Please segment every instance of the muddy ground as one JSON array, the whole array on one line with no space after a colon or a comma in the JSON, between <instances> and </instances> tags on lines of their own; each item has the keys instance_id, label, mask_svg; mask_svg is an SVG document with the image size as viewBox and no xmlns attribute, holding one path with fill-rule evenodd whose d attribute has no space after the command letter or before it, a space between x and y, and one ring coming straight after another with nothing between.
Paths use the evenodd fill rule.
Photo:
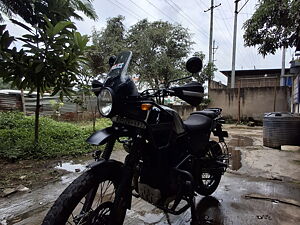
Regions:
<instances>
[{"instance_id":1,"label":"muddy ground","mask_svg":"<svg viewBox=\"0 0 300 225\"><path fill-rule=\"evenodd\" d=\"M197 197L196 205L197 211L196 215L193 219L189 210L178 216L166 215L160 210L140 199L133 198L133 207L127 214L125 224L220 224L225 225L230 224L234 225L247 224L300 224L300 151L295 148L285 148L286 150L277 150L262 146L262 127L249 128L245 126L225 125L230 135L227 141L232 158L230 162L230 167L223 177L217 191L210 197ZM87 156L77 159L65 159L63 163L57 160L36 162L28 161L23 161L16 164L9 164L0 160L1 172L0 191L5 195L3 191L9 189L14 192L7 196L0 198L0 224L34 224L40 224L45 214L54 201L67 185L83 171L88 163ZM127 154L123 151L114 151L114 158L121 159Z\"/></svg>"}]
</instances>

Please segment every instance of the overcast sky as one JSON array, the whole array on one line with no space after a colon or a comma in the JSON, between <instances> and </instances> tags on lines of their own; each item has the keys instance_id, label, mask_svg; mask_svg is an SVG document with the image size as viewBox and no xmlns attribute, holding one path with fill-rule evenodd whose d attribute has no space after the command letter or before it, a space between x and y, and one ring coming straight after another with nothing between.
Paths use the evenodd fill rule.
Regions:
<instances>
[{"instance_id":1,"label":"overcast sky","mask_svg":"<svg viewBox=\"0 0 300 225\"><path fill-rule=\"evenodd\" d=\"M203 12L210 7L211 0L94 0L94 7L99 17L98 21L94 21L87 18L83 21L76 21L76 25L81 33L90 35L94 26L98 31L105 27L107 18L119 15L125 16L125 26L128 28L139 20L146 18L150 21L162 20L180 24L188 29L193 34L192 38L195 43L193 46L194 51L203 51L208 59L210 12ZM214 31L213 38L218 48L215 54L215 63L219 71L222 70L231 70L232 60L233 27L234 11L234 0L214 0L216 6L222 4L214 10ZM239 3L239 9L246 4L240 12L238 16L237 48L236 57L236 69L252 69L281 68L282 60L282 55L281 51L277 51L276 55L271 55L264 58L257 54L256 48L252 47L244 47L243 34L244 32L242 27L244 22L249 19L255 10L256 0L241 0ZM9 23L8 28L12 35L19 35L23 32L18 27ZM286 53L286 68L289 68L289 62L293 56L294 49L288 49ZM215 80L226 82L224 77L218 71L215 75Z\"/></svg>"}]
</instances>

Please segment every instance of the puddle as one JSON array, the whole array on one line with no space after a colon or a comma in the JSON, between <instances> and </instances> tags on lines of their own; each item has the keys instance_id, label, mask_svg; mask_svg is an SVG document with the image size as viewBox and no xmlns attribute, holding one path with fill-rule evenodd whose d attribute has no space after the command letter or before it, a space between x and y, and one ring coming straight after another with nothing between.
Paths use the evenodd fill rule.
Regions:
<instances>
[{"instance_id":1,"label":"puddle","mask_svg":"<svg viewBox=\"0 0 300 225\"><path fill-rule=\"evenodd\" d=\"M86 165L80 164L76 164L72 162L74 161L69 161L71 162L61 162L57 164L59 165L55 166L55 169L60 169L65 170L71 172L80 172L85 170L86 169Z\"/></svg>"},{"instance_id":2,"label":"puddle","mask_svg":"<svg viewBox=\"0 0 300 225\"><path fill-rule=\"evenodd\" d=\"M232 147L237 147L252 146L253 144L253 139L252 139L248 137L243 136L233 135L231 140L229 141L228 145Z\"/></svg>"},{"instance_id":3,"label":"puddle","mask_svg":"<svg viewBox=\"0 0 300 225\"><path fill-rule=\"evenodd\" d=\"M232 170L238 170L242 167L241 158L241 151L239 150L234 150L231 148L229 148L229 151L231 155L229 162L229 168Z\"/></svg>"},{"instance_id":4,"label":"puddle","mask_svg":"<svg viewBox=\"0 0 300 225\"><path fill-rule=\"evenodd\" d=\"M228 144L229 148L229 152L231 155L229 162L229 168L232 170L238 170L242 167L241 158L241 151L236 149L236 147L244 147L248 146L252 147L254 142L252 138L246 137L245 136L233 135L231 140L230 140Z\"/></svg>"}]
</instances>

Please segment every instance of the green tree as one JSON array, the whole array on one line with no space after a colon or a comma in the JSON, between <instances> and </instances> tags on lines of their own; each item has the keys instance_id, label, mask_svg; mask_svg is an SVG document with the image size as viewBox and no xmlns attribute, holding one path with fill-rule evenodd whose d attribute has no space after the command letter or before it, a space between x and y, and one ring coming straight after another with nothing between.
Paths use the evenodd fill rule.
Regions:
<instances>
[{"instance_id":1,"label":"green tree","mask_svg":"<svg viewBox=\"0 0 300 225\"><path fill-rule=\"evenodd\" d=\"M189 75L185 68L185 60L190 52L190 47L193 43L187 30L178 25L173 25L169 23L160 21L151 23L146 20L142 20L126 30L123 22L125 17L119 16L107 20L107 27L101 31L94 30L92 36L93 45L88 54L90 65L94 74L100 74L108 71L108 60L109 56L118 54L122 50L128 49L133 51L133 59L130 68L131 72L140 75L140 81L147 84L155 89L161 84L177 78ZM210 78L213 79L213 72L217 70L214 64L206 64L202 72L194 77L200 82L203 83ZM199 57L204 61L205 55L201 52L196 52L194 55Z\"/></svg>"},{"instance_id":2,"label":"green tree","mask_svg":"<svg viewBox=\"0 0 300 225\"><path fill-rule=\"evenodd\" d=\"M184 60L188 55L192 44L191 37L188 31L180 25L174 25L170 23L161 21L149 22L145 19L144 19L131 27L128 32L127 37L128 48L133 51L133 64L131 68L133 73L140 75L139 81L142 83L146 83L153 88L158 88L160 84L169 82L170 80L182 77L184 73L183 66Z\"/></svg>"},{"instance_id":3,"label":"green tree","mask_svg":"<svg viewBox=\"0 0 300 225\"><path fill-rule=\"evenodd\" d=\"M2 78L0 78L0 90L3 89L11 89L11 84L9 83L4 83Z\"/></svg>"},{"instance_id":4,"label":"green tree","mask_svg":"<svg viewBox=\"0 0 300 225\"><path fill-rule=\"evenodd\" d=\"M244 23L245 32L244 36L245 46L258 46L258 52L264 56L268 54L274 54L276 50L282 47L295 47L300 40L300 0L259 0L256 10L252 17Z\"/></svg>"},{"instance_id":5,"label":"green tree","mask_svg":"<svg viewBox=\"0 0 300 225\"><path fill-rule=\"evenodd\" d=\"M1 59L0 64L1 76L5 82L11 82L11 84L19 89L23 89L27 88L31 91L37 91L37 95L35 116L35 144L38 144L39 113L40 105L40 95L53 88L53 95L60 93L60 95L69 94L73 85L73 81L77 80L78 66L79 62L85 60L83 56L88 40L87 36L82 36L77 32L73 23L69 21L60 21L54 27L50 21L45 18L47 24L43 29L37 28L34 34L29 26L26 28L29 33L18 39L24 42L23 48L19 51L15 48L10 49L9 46L13 37L9 36L8 31L4 32L5 26L0 26Z\"/></svg>"},{"instance_id":6,"label":"green tree","mask_svg":"<svg viewBox=\"0 0 300 225\"><path fill-rule=\"evenodd\" d=\"M207 64L203 65L203 67L202 71L198 74L197 73L194 77L198 82L202 84L206 81L211 80L213 80L214 76L214 72L218 70L217 69L214 63L212 63L208 62ZM196 52L192 55L199 57L204 63L205 58L205 54L204 53L200 51L201 52Z\"/></svg>"},{"instance_id":7,"label":"green tree","mask_svg":"<svg viewBox=\"0 0 300 225\"><path fill-rule=\"evenodd\" d=\"M123 23L125 17L119 15L119 16L107 19L106 27L102 31L98 31L94 29L91 37L93 44L90 51L89 50L87 54L89 61L90 68L91 68L95 75L103 73L109 71L108 64L108 60L110 56L115 55L124 50L126 45L126 41L125 37L126 33L125 27Z\"/></svg>"},{"instance_id":8,"label":"green tree","mask_svg":"<svg viewBox=\"0 0 300 225\"><path fill-rule=\"evenodd\" d=\"M29 33L16 40L24 41L23 48L19 51L15 48L9 49L10 43L16 39L9 35L8 30L4 32L5 26L1 26L0 31L1 38L0 43L0 68L4 70L1 75L5 82L12 82L12 85L21 89L26 88L32 91L37 90L37 96L35 116L35 144L38 145L39 127L39 119L40 95L51 88L53 88L53 95L58 93L62 96L64 94L68 94L73 84L73 81L77 80L78 67L80 62L86 60L83 56L88 40L87 36L81 36L76 30L75 25L71 22L71 18L82 19L76 12L81 11L90 18L96 19L97 16L91 4L92 0L80 1L82 0L27 0L23 1L17 0L0 0L0 11L9 16L14 15L18 15L33 27L31 28L21 22L11 19L11 21L25 29ZM1 15L0 20L4 18Z\"/></svg>"},{"instance_id":9,"label":"green tree","mask_svg":"<svg viewBox=\"0 0 300 225\"><path fill-rule=\"evenodd\" d=\"M17 15L21 17L24 21L32 25L39 23L44 16L51 18L53 23L55 18L56 22L72 17L79 20L84 19L75 11L80 11L84 13L88 17L92 19L97 19L97 15L94 9L92 4L93 0L39 0L0 0L0 11L6 15L11 18L13 15ZM3 22L3 17L0 13L0 21Z\"/></svg>"}]
</instances>

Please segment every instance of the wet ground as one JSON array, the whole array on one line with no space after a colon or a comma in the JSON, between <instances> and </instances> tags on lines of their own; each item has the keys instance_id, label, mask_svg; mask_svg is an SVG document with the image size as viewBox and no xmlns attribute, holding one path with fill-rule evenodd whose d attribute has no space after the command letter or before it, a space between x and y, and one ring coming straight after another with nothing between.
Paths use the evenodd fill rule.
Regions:
<instances>
[{"instance_id":1,"label":"wet ground","mask_svg":"<svg viewBox=\"0 0 300 225\"><path fill-rule=\"evenodd\" d=\"M160 210L140 199L133 198L133 205L132 210L128 211L125 224L178 224L199 224L232 225L289 224L300 224L300 155L299 151L281 151L264 147L262 145L262 128L253 128L230 126L226 126L230 136L228 139L229 150L231 155L230 168L222 179L217 191L210 197L197 197L196 202L196 215L192 218L189 210L178 216L166 215ZM85 159L55 164L55 170L65 169L70 172L64 175L59 182L53 182L40 188L34 188L29 192L19 192L0 199L0 224L16 224L20 225L31 224L40 224L47 211L57 197L73 179L75 179L85 168L84 164L87 163ZM122 159L126 153L122 151L116 151L113 158Z\"/></svg>"}]
</instances>

